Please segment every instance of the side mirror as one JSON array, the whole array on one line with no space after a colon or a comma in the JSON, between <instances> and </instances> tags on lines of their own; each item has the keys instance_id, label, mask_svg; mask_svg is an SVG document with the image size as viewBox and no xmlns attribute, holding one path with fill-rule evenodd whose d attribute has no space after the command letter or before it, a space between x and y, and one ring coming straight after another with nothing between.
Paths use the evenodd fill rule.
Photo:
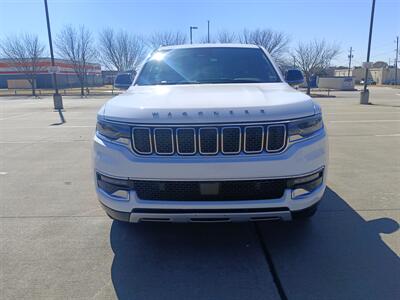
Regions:
<instances>
[{"instance_id":1,"label":"side mirror","mask_svg":"<svg viewBox=\"0 0 400 300\"><path fill-rule=\"evenodd\" d=\"M288 84L292 85L296 85L301 84L304 82L304 78L302 73L300 70L294 69L290 69L292 70L287 70L285 74L285 80Z\"/></svg>"}]
</instances>

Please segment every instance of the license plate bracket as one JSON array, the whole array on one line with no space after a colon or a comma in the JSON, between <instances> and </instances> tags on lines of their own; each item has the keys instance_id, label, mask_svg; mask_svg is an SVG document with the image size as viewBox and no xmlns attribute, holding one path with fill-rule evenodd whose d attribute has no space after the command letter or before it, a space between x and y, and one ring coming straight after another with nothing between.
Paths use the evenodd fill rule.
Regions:
<instances>
[{"instance_id":1,"label":"license plate bracket","mask_svg":"<svg viewBox=\"0 0 400 300\"><path fill-rule=\"evenodd\" d=\"M200 183L200 191L201 195L218 195L219 193L220 187L220 183L212 183L208 182L206 183Z\"/></svg>"}]
</instances>

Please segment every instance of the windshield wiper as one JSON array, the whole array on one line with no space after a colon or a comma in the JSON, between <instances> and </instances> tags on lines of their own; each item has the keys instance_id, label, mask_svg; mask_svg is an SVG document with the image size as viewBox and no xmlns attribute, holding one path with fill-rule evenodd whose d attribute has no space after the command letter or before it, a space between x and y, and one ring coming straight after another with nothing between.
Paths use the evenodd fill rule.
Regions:
<instances>
[{"instance_id":1,"label":"windshield wiper","mask_svg":"<svg viewBox=\"0 0 400 300\"><path fill-rule=\"evenodd\" d=\"M256 83L263 82L263 81L257 78L234 78L233 81L237 83Z\"/></svg>"},{"instance_id":2,"label":"windshield wiper","mask_svg":"<svg viewBox=\"0 0 400 300\"><path fill-rule=\"evenodd\" d=\"M204 84L210 84L229 83L258 83L263 82L263 81L257 78L216 78L216 79L200 81L199 83Z\"/></svg>"},{"instance_id":3,"label":"windshield wiper","mask_svg":"<svg viewBox=\"0 0 400 300\"><path fill-rule=\"evenodd\" d=\"M201 82L195 81L178 81L174 82L170 81L172 82L166 81L162 81L154 84L161 85L179 85L183 84L181 85L188 84L198 84Z\"/></svg>"}]
</instances>

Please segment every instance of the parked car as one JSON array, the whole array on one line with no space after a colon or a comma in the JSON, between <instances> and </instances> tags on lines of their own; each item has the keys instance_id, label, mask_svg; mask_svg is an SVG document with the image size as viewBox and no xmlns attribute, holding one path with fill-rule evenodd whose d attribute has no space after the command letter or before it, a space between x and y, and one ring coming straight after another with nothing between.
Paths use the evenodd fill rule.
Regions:
<instances>
[{"instance_id":1,"label":"parked car","mask_svg":"<svg viewBox=\"0 0 400 300\"><path fill-rule=\"evenodd\" d=\"M308 96L292 88L289 83L299 83L302 79L301 72L291 72L285 79L265 49L254 45L224 44L162 46L145 62L129 91L110 99L98 112L96 133L94 137L94 170L97 195L102 206L110 217L117 220L131 222L154 221L177 222L194 222L284 220L309 217L314 214L325 190L328 158L327 135L324 127L320 106Z\"/></svg>"},{"instance_id":2,"label":"parked car","mask_svg":"<svg viewBox=\"0 0 400 300\"><path fill-rule=\"evenodd\" d=\"M133 81L133 77L132 73L120 73L115 77L114 86L115 88L122 89L128 89L131 85Z\"/></svg>"},{"instance_id":3,"label":"parked car","mask_svg":"<svg viewBox=\"0 0 400 300\"><path fill-rule=\"evenodd\" d=\"M368 85L376 85L376 81L375 81L372 79L368 79L367 82ZM365 82L365 81L363 78L360 82L360 84L364 84Z\"/></svg>"}]
</instances>

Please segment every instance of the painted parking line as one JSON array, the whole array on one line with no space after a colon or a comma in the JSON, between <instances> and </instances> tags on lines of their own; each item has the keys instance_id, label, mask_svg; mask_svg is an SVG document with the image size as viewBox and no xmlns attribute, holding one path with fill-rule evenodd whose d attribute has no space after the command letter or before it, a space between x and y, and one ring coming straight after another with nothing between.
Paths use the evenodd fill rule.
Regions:
<instances>
[{"instance_id":1,"label":"painted parking line","mask_svg":"<svg viewBox=\"0 0 400 300\"><path fill-rule=\"evenodd\" d=\"M48 140L30 141L0 141L0 145L3 144L31 144L46 143L50 143L54 144L59 143L67 143L86 142L92 142L92 140L90 139L84 139L80 140Z\"/></svg>"},{"instance_id":2,"label":"painted parking line","mask_svg":"<svg viewBox=\"0 0 400 300\"><path fill-rule=\"evenodd\" d=\"M324 113L324 115L345 115L362 114L398 114L400 113L400 109L396 109L395 111L385 111L381 112L371 111L362 111L350 112L346 112L328 113Z\"/></svg>"},{"instance_id":3,"label":"painted parking line","mask_svg":"<svg viewBox=\"0 0 400 300\"><path fill-rule=\"evenodd\" d=\"M388 134L374 135L377 137L400 137L400 133L396 133L398 134Z\"/></svg>"},{"instance_id":4,"label":"painted parking line","mask_svg":"<svg viewBox=\"0 0 400 300\"><path fill-rule=\"evenodd\" d=\"M23 117L31 115L36 114L36 112L31 112L33 113L29 113L18 115L13 116L4 118L0 118L0 121L11 119Z\"/></svg>"},{"instance_id":5,"label":"painted parking line","mask_svg":"<svg viewBox=\"0 0 400 300\"><path fill-rule=\"evenodd\" d=\"M394 119L390 120L345 120L329 121L329 123L366 123L379 122L383 123L388 122L400 122L400 119Z\"/></svg>"},{"instance_id":6,"label":"painted parking line","mask_svg":"<svg viewBox=\"0 0 400 300\"><path fill-rule=\"evenodd\" d=\"M60 126L54 126L42 127L45 128L94 128L97 126L91 125L62 125Z\"/></svg>"}]
</instances>

